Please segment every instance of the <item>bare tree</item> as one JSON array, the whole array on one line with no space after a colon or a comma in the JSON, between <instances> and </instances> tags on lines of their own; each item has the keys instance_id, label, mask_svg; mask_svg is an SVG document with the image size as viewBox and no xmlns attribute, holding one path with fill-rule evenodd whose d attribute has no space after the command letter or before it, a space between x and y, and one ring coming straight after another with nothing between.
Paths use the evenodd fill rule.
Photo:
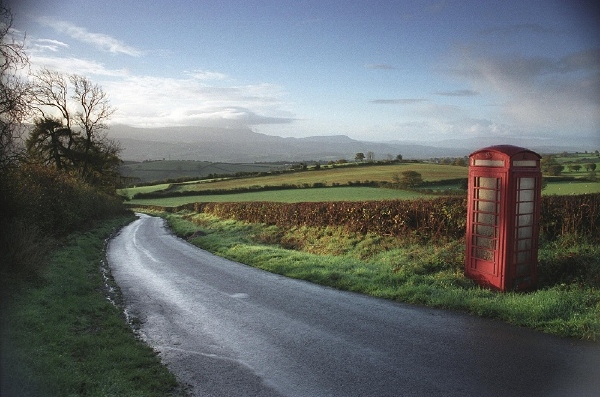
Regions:
<instances>
[{"instance_id":1,"label":"bare tree","mask_svg":"<svg viewBox=\"0 0 600 397\"><path fill-rule=\"evenodd\" d=\"M42 118L48 118L50 114L58 112L65 126L70 129L72 118L69 103L69 92L68 79L61 73L44 68L33 74L35 83L32 88L34 99L33 107L41 114Z\"/></svg>"},{"instance_id":2,"label":"bare tree","mask_svg":"<svg viewBox=\"0 0 600 397\"><path fill-rule=\"evenodd\" d=\"M108 143L104 132L107 127L106 122L114 112L114 108L110 106L108 98L105 92L97 84L93 84L90 80L82 76L76 75L70 75L69 79L74 88L74 93L72 98L77 104L78 108L75 115L75 125L80 128L83 134L84 144L84 162L82 171L84 175L87 175L90 166L89 157L90 151L95 144L100 143ZM115 148L119 147L114 142L110 142L110 147Z\"/></svg>"},{"instance_id":3,"label":"bare tree","mask_svg":"<svg viewBox=\"0 0 600 397\"><path fill-rule=\"evenodd\" d=\"M102 175L108 176L115 173L106 169L106 165L110 164L111 169L118 165L117 156L120 150L117 144L106 137L107 122L115 111L110 105L107 95L99 85L93 83L86 77L74 74L65 75L45 68L34 74L33 93L33 106L42 116L41 120L57 120L68 134L68 138L61 140L65 146L64 152L68 153L73 167L88 182L96 184L103 179Z\"/></svg>"},{"instance_id":4,"label":"bare tree","mask_svg":"<svg viewBox=\"0 0 600 397\"><path fill-rule=\"evenodd\" d=\"M9 8L0 1L0 168L4 168L15 161L19 153L19 148L18 144L23 130L22 123L30 112L29 99L29 83L19 75L27 70L30 61L24 51L24 37L20 40L15 38L13 26L13 16Z\"/></svg>"}]
</instances>

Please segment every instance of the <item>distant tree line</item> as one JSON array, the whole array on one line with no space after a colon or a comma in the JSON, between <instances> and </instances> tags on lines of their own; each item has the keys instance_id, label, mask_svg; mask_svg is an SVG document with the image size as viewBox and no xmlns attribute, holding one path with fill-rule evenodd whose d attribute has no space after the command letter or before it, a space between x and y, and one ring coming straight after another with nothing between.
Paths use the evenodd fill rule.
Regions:
<instances>
[{"instance_id":1,"label":"distant tree line","mask_svg":"<svg viewBox=\"0 0 600 397\"><path fill-rule=\"evenodd\" d=\"M542 157L541 162L541 170L544 175L555 177L560 176L566 169L570 172L578 172L584 168L588 173L587 179L594 181L596 180L596 171L597 165L593 160L583 159L588 161L582 163L576 162L563 163L558 161L555 155L547 155ZM565 158L564 154L560 156Z\"/></svg>"}]
</instances>

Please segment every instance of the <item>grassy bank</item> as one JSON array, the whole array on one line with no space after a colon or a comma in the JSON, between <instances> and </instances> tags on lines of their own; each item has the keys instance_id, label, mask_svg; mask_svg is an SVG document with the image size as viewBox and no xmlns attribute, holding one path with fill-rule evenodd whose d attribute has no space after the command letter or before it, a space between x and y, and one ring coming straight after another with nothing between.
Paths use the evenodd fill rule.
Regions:
<instances>
[{"instance_id":1,"label":"grassy bank","mask_svg":"<svg viewBox=\"0 0 600 397\"><path fill-rule=\"evenodd\" d=\"M580 239L565 237L553 242L541 242L539 270L540 276L539 290L528 293L499 293L478 287L463 275L464 241L452 241L442 244L429 243L423 244L382 236L353 234L339 228L330 227L321 229L301 227L287 230L220 219L203 214L180 214L165 215L174 231L198 246L225 257L272 272L341 289L363 293L382 298L443 308L466 311L478 315L492 318L562 336L593 340L600 340L600 291L597 284L600 279L600 246Z\"/></svg>"},{"instance_id":2,"label":"grassy bank","mask_svg":"<svg viewBox=\"0 0 600 397\"><path fill-rule=\"evenodd\" d=\"M0 396L168 396L183 395L174 377L161 363L154 351L135 337L118 308L105 297L105 282L101 268L106 237L132 218L124 217L103 222L94 229L69 236L64 245L52 251L47 264L33 279L2 277L1 387Z\"/></svg>"}]
</instances>

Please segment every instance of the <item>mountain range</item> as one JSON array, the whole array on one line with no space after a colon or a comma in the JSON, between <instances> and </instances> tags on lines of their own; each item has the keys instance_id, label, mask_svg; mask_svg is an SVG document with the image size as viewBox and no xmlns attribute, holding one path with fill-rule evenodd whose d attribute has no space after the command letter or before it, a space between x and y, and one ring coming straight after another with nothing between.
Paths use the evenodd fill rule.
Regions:
<instances>
[{"instance_id":1,"label":"mountain range","mask_svg":"<svg viewBox=\"0 0 600 397\"><path fill-rule=\"evenodd\" d=\"M466 139L442 140L438 142L425 144L398 140L381 142L355 140L345 135L335 135L298 138L274 136L255 132L248 128L188 127L137 128L124 125L112 125L108 137L120 143L122 148L121 159L131 161L158 160L162 159L236 163L291 161L333 161L341 159L354 160L356 153L373 153L376 160L390 159L400 155L405 159L420 159L468 156L472 151L488 146L500 144L511 144L526 147L541 154L550 153L585 151L591 149L572 145L567 142L557 142L539 139L506 138Z\"/></svg>"}]
</instances>

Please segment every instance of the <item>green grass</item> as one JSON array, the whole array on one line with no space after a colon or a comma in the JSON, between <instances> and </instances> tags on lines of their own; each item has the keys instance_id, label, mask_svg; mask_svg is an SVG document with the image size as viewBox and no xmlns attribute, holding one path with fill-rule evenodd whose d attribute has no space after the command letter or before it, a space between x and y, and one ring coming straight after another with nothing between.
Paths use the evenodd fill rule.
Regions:
<instances>
[{"instance_id":1,"label":"green grass","mask_svg":"<svg viewBox=\"0 0 600 397\"><path fill-rule=\"evenodd\" d=\"M397 199L406 200L431 197L435 196L413 191L409 191L366 187L336 187L334 188L319 188L293 189L246 193L239 193L212 195L201 195L174 197L168 197L157 199L135 199L128 201L132 205L153 205L169 207L174 207L195 202L234 202L257 201L288 202L311 202L389 200ZM552 182L542 191L542 195L559 195L593 193L600 192L600 182L583 182ZM453 185L445 185L443 186L436 186L434 190L443 190L454 191L458 189ZM137 190L145 189L152 192L152 187L146 187ZM126 193L133 194L130 188ZM159 190L158 186L153 190Z\"/></svg>"},{"instance_id":2,"label":"green grass","mask_svg":"<svg viewBox=\"0 0 600 397\"><path fill-rule=\"evenodd\" d=\"M258 201L287 202L311 202L334 201L356 201L402 199L413 199L433 196L416 192L390 189L363 187L336 187L334 188L324 188L294 189L270 191L245 193L238 193L215 195L205 195L174 197L169 197L157 199L135 199L128 202L132 205L154 205L172 207L195 202L235 202Z\"/></svg>"},{"instance_id":3,"label":"green grass","mask_svg":"<svg viewBox=\"0 0 600 397\"><path fill-rule=\"evenodd\" d=\"M105 222L94 230L69 236L67 244L55 250L40 275L27 280L2 277L2 354L1 395L30 396L169 396L182 395L175 378L161 363L155 352L136 337L124 319L120 310L107 300L103 291L104 282L99 267L104 257L104 242L110 233L132 218L123 218Z\"/></svg>"},{"instance_id":4,"label":"green grass","mask_svg":"<svg viewBox=\"0 0 600 397\"><path fill-rule=\"evenodd\" d=\"M542 243L540 250L540 275L539 290L527 293L501 293L482 288L463 276L464 256L464 241L420 244L384 236L351 234L340 228L331 227L320 229L296 228L287 230L220 219L204 214L165 215L174 231L183 236L192 236L194 231L202 230L202 236L195 235L190 242L219 255L272 272L333 287L398 301L464 311L481 316L496 318L516 325L529 327L556 335L593 340L600 339L600 246L575 238ZM574 272L569 263L575 264L579 270Z\"/></svg>"},{"instance_id":5,"label":"green grass","mask_svg":"<svg viewBox=\"0 0 600 397\"><path fill-rule=\"evenodd\" d=\"M173 184L169 191L174 193L195 191L202 192L213 190L230 190L259 187L293 185L307 188L299 189L245 193L175 197L160 199L137 199L130 202L134 204L176 206L193 202L258 201L296 202L307 201L353 201L399 199L409 199L423 197L415 193L362 187L346 187L346 185L358 182L392 182L396 176L407 170L412 170L421 173L424 181L439 182L467 177L468 168L464 167L422 163L401 163L395 164L363 166L349 165L298 172L291 172L255 177L208 180ZM559 195L593 193L600 192L600 182L578 181L554 182L550 180L541 194L548 195ZM170 184L159 184L154 186L135 187L120 190L120 194L131 199L135 194L165 190ZM459 184L454 182L423 187L427 190L456 192L460 191ZM310 188L316 184L327 186L335 186L336 190ZM575 176L587 176L585 172L571 173Z\"/></svg>"},{"instance_id":6,"label":"green grass","mask_svg":"<svg viewBox=\"0 0 600 397\"><path fill-rule=\"evenodd\" d=\"M385 181L392 182L394 175L410 170L420 172L424 181L438 181L448 179L467 177L467 168L463 167L421 163L402 163L398 164L363 166L349 166L299 172L277 174L258 177L224 180L211 183L183 184L174 187L174 191L197 191L220 189L230 189L245 188L253 186L281 186L286 184L299 186L320 183L330 186L336 184L345 185L351 182L362 181Z\"/></svg>"},{"instance_id":7,"label":"green grass","mask_svg":"<svg viewBox=\"0 0 600 397\"><path fill-rule=\"evenodd\" d=\"M132 198L134 194L141 193L145 193L152 192L165 189L170 185L168 184L157 184L155 185L146 186L127 188L119 189L119 193L123 196L128 198Z\"/></svg>"},{"instance_id":8,"label":"green grass","mask_svg":"<svg viewBox=\"0 0 600 397\"><path fill-rule=\"evenodd\" d=\"M563 182L550 182L547 186L542 192L543 195L574 195L590 193L596 193L600 192L600 181L596 182L584 181L567 181Z\"/></svg>"}]
</instances>

